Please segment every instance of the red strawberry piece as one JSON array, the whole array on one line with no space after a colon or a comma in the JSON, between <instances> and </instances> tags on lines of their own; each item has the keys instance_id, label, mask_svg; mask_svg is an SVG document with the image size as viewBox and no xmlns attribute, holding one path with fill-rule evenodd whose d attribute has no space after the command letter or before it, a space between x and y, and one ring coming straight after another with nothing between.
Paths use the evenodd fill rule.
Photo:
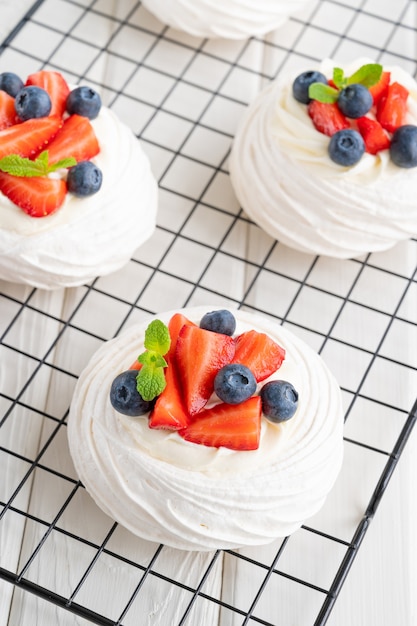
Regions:
<instances>
[{"instance_id":1,"label":"red strawberry piece","mask_svg":"<svg viewBox=\"0 0 417 626\"><path fill-rule=\"evenodd\" d=\"M50 114L62 117L66 109L66 101L70 91L69 87L63 76L59 72L42 70L33 74L29 75L26 81L26 85L33 85L44 89L50 95L52 106Z\"/></svg>"},{"instance_id":2,"label":"red strawberry piece","mask_svg":"<svg viewBox=\"0 0 417 626\"><path fill-rule=\"evenodd\" d=\"M380 100L377 108L377 112L376 116L382 127L389 132L393 133L396 129L405 124L407 109L407 100L409 92L406 88L397 82L394 82L389 86L385 97Z\"/></svg>"},{"instance_id":3,"label":"red strawberry piece","mask_svg":"<svg viewBox=\"0 0 417 626\"><path fill-rule=\"evenodd\" d=\"M49 153L49 163L55 163L63 158L73 157L78 161L88 160L97 155L100 149L94 130L88 118L75 114L65 120L62 128L48 147Z\"/></svg>"},{"instance_id":4,"label":"red strawberry piece","mask_svg":"<svg viewBox=\"0 0 417 626\"><path fill-rule=\"evenodd\" d=\"M171 318L168 324L168 328L170 336L171 342L170 349L168 353L167 358L173 357L175 353L177 340L182 327L185 325L197 326L186 317L186 316L181 313L175 313Z\"/></svg>"},{"instance_id":5,"label":"red strawberry piece","mask_svg":"<svg viewBox=\"0 0 417 626\"><path fill-rule=\"evenodd\" d=\"M52 213L62 205L66 194L66 184L63 180L44 177L16 177L0 171L0 191L29 215L33 217L44 217Z\"/></svg>"},{"instance_id":6,"label":"red strawberry piece","mask_svg":"<svg viewBox=\"0 0 417 626\"><path fill-rule=\"evenodd\" d=\"M152 428L176 430L182 429L186 427L190 420L189 416L184 406L181 396L181 391L179 386L177 373L173 363L168 359L168 365L165 369L166 386L164 390L158 397L149 417L149 427Z\"/></svg>"},{"instance_id":7,"label":"red strawberry piece","mask_svg":"<svg viewBox=\"0 0 417 626\"><path fill-rule=\"evenodd\" d=\"M15 102L14 98L4 91L0 89L0 130L7 128L19 122L15 109Z\"/></svg>"},{"instance_id":8,"label":"red strawberry piece","mask_svg":"<svg viewBox=\"0 0 417 626\"><path fill-rule=\"evenodd\" d=\"M186 410L192 416L199 412L205 405L213 392L214 386L214 379L219 369L232 361L235 350L235 343L232 337L222 334L209 331L193 325L184 325L180 330L176 344L175 357Z\"/></svg>"},{"instance_id":9,"label":"red strawberry piece","mask_svg":"<svg viewBox=\"0 0 417 626\"><path fill-rule=\"evenodd\" d=\"M380 123L377 121L367 117L357 118L357 123L358 129L365 142L366 151L371 154L376 154L380 151L389 148L391 142L389 137L382 127Z\"/></svg>"},{"instance_id":10,"label":"red strawberry piece","mask_svg":"<svg viewBox=\"0 0 417 626\"><path fill-rule=\"evenodd\" d=\"M380 100L385 97L388 90L388 87L390 82L391 76L390 72L384 71L381 76L380 80L374 85L368 88L372 95L374 104L377 105Z\"/></svg>"},{"instance_id":11,"label":"red strawberry piece","mask_svg":"<svg viewBox=\"0 0 417 626\"><path fill-rule=\"evenodd\" d=\"M218 448L222 446L235 450L256 450L259 446L262 408L260 396L254 396L239 404L233 405L222 403L216 405L209 409L204 409L190 424L186 429L178 432L185 440L195 443Z\"/></svg>"},{"instance_id":12,"label":"red strawberry piece","mask_svg":"<svg viewBox=\"0 0 417 626\"><path fill-rule=\"evenodd\" d=\"M308 105L308 113L316 129L320 132L328 136L332 136L336 132L350 127L349 121L347 119L340 111L336 103L323 103L313 99Z\"/></svg>"},{"instance_id":13,"label":"red strawberry piece","mask_svg":"<svg viewBox=\"0 0 417 626\"><path fill-rule=\"evenodd\" d=\"M46 117L28 120L0 131L0 158L12 154L17 154L23 157L31 157L40 152L48 148L49 143L59 130L62 125L62 120L55 115Z\"/></svg>"},{"instance_id":14,"label":"red strawberry piece","mask_svg":"<svg viewBox=\"0 0 417 626\"><path fill-rule=\"evenodd\" d=\"M131 365L128 369L139 370L142 368L142 363L141 363L136 359Z\"/></svg>"},{"instance_id":15,"label":"red strawberry piece","mask_svg":"<svg viewBox=\"0 0 417 626\"><path fill-rule=\"evenodd\" d=\"M258 382L264 380L279 369L285 357L285 349L280 346L267 335L254 330L250 330L240 335L236 338L236 348L233 362L245 365L251 370Z\"/></svg>"},{"instance_id":16,"label":"red strawberry piece","mask_svg":"<svg viewBox=\"0 0 417 626\"><path fill-rule=\"evenodd\" d=\"M175 356L177 340L182 327L185 325L197 326L181 313L175 313L169 321L168 326L171 342L170 348L166 356L168 366L165 370L166 386L164 390L157 399L154 408L151 413L149 423L149 428L160 428L178 430L187 426L190 419L183 402L181 395L181 389L179 383L179 375L175 361Z\"/></svg>"}]
</instances>

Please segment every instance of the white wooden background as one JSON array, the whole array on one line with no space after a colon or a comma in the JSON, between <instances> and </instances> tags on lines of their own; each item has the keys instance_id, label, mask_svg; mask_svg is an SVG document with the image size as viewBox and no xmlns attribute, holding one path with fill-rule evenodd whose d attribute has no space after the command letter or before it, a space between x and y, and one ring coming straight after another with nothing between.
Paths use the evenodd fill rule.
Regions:
<instances>
[{"instance_id":1,"label":"white wooden background","mask_svg":"<svg viewBox=\"0 0 417 626\"><path fill-rule=\"evenodd\" d=\"M111 338L129 308L116 300L102 316L100 291L86 295L86 288L32 293L31 288L1 283L0 333L12 324L5 338L0 364L1 416L8 410L9 398L16 398L42 358L46 357L35 379L20 398L19 413L0 428L0 445L32 460L47 446L38 467L16 497L15 506L34 517L26 519L8 510L0 525L0 564L7 569L21 572L30 556L35 553L48 525L55 517L75 487L77 478L68 453L65 425L57 421L66 415L75 378L101 341L95 337ZM417 470L416 437L413 433L328 622L329 626L414 626L417 622L415 593L417 552L415 495ZM343 471L323 510L307 524L349 542L387 459L347 441ZM96 551L63 534L52 532L23 576L66 597L74 592ZM116 620L140 579L138 571L104 553L73 600ZM279 569L327 589L346 549L301 530L294 536L279 563ZM317 613L324 598L321 594L274 577L262 596L254 614L279 626L312 626L311 616ZM82 626L89 622L0 580L0 626ZM215 562L204 586L204 592L246 611L253 599L253 589L259 587L266 571L222 552ZM139 599L126 614L125 626L172 626L181 618L190 598L161 578L149 576ZM396 358L409 365L404 378L393 378L391 390L386 388L386 371L369 382L368 393L389 403L396 397L400 411L410 409L417 390L416 361L416 336L403 324L395 337ZM346 436L389 452L399 434L401 419L382 407L365 406L346 422ZM83 489L78 489L58 521L58 526L95 544L100 543L112 528L112 521L100 512ZM214 555L162 549L154 567L161 575L195 586ZM134 256L153 265L185 208L163 189L158 230L153 239ZM162 177L171 154L156 147L157 141L165 142L171 152L182 124L179 118L177 126L145 132L142 144L150 156L155 176ZM146 565L158 546L140 540L118 527L107 542L109 550ZM237 235L229 241L229 252L257 261L272 242L267 235L248 225L241 225ZM209 288L222 279L222 292L238 300L243 297L253 276L246 266L236 263L227 274L219 263L205 285ZM374 1L324 2L312 2L310 12L319 5L323 22L334 38L346 27L347 7L375 9ZM219 610L216 604L202 600L196 603L187 623L197 626L236 626L243 621L234 611ZM127 298L134 280L147 280L150 269L135 265L96 283L97 290ZM0 454L0 501L8 498L31 466L13 456ZM356 268L355 263L324 260L316 274L318 287L338 291ZM176 256L167 256L164 269L176 276L195 280L208 258L193 257L197 250L191 246ZM401 244L391 252L374 256L375 267L398 270L417 266L416 241ZM182 306L188 298L177 282L149 292L142 306L156 311ZM354 388L356 361L328 351L323 353L345 390ZM312 259L280 248L279 259L271 259L271 267L282 269L281 260L285 260L287 276L299 276ZM318 350L322 341L312 332L320 327L324 304L319 298L308 311L307 331L292 327ZM5 36L25 7L25 2L0 2L1 36ZM265 81L254 77L233 83L229 88L242 102L249 102ZM274 312L276 295L268 291L268 284L257 280L250 304ZM258 41L253 43L246 54L245 63L264 72L272 59ZM213 236L213 222L205 216L189 225L188 236L200 243ZM354 329L341 329L355 343L365 342L376 331L365 314ZM211 188L210 202L238 209L226 179L219 188ZM242 551L257 562L269 564L281 543L280 539L272 546ZM10 51L0 57L0 71L9 59L22 67L22 74L40 62ZM227 304L227 299L196 290L191 299L192 304ZM400 295L388 278L380 306L383 310ZM98 9L121 13L134 1L122 0L118 3L98 2ZM209 49L228 60L235 44L216 41ZM417 291L414 287L407 300L406 319L416 321ZM193 195L194 170L181 169L185 193ZM267 39L284 45L297 21ZM36 57L38 42L30 39L33 28L18 43ZM332 48L322 30L318 33L309 33L323 49L322 57ZM125 102L118 107L135 130L136 114ZM352 41L340 51L345 58L359 53L360 44ZM63 329L61 320L69 320L93 335ZM207 142L207 160L218 158L219 144ZM49 1L41 14L51 20L59 2ZM392 2L387 0L377 5L381 15L391 16ZM404 37L401 43L408 58L415 41ZM42 465L74 480L72 484L42 469ZM183 34L171 34L191 47L197 43ZM154 27L154 21L142 11L145 26ZM94 37L106 39L98 21ZM136 311L128 320L128 325L145 314ZM210 67L206 81L210 88L214 70ZM346 407L351 401L351 393L343 393ZM41 417L41 413L54 416L56 420ZM30 306L20 311L27 297ZM61 1L70 14L72 6ZM307 19L307 10L298 19ZM295 54L294 63L303 61Z\"/></svg>"}]
</instances>

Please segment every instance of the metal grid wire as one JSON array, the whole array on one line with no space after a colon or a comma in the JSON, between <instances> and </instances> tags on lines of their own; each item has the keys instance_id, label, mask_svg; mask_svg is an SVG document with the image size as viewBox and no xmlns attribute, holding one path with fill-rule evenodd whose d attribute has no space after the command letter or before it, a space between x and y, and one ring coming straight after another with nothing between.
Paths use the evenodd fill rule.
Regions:
<instances>
[{"instance_id":1,"label":"metal grid wire","mask_svg":"<svg viewBox=\"0 0 417 626\"><path fill-rule=\"evenodd\" d=\"M8 363L0 396L0 470L4 478L0 491L0 561L5 625L33 623L14 607L26 603L30 615L31 597L66 610L56 614L56 623L115 625L146 624L202 624L201 615L218 611L218 624L242 624L322 626L326 623L413 428L417 411L414 399L417 377L415 351L409 349L417 335L415 323L417 240L411 240L386 253L372 254L348 262L325 259L291 252L252 224L237 205L228 181L227 159L237 120L255 93L282 71L297 66L304 68L326 56L345 59L367 56L383 63L396 63L416 75L416 1L381 2L374 0L317 0L276 34L237 42L199 40L172 30L155 21L136 0L46 0L36 2L1 47L0 66L24 75L43 67L61 71L70 82L96 85L106 102L129 124L149 156L160 187L160 205L156 235L136 252L129 265L113 276L98 278L87 286L49 294L18 285L2 284L0 311L1 359ZM175 554L177 569L172 571L172 550L140 541L137 550L125 531L95 509L74 471L66 448L66 418L77 375L100 344L150 313L202 303L233 305L274 318L313 345L334 370L341 384L346 408L347 473L360 455L374 468L366 478L353 515L348 497L344 510L312 518L297 534L259 550L218 551L205 557ZM219 590L214 582L220 566L229 582L239 567L246 579L246 599ZM315 553L320 543L326 577L314 579L295 564ZM149 598L163 597L176 607L176 617L150 621ZM305 608L294 617L282 597L291 597ZM401 398L390 393L392 379L404 381ZM278 601L263 602L273 591Z\"/></svg>"}]
</instances>

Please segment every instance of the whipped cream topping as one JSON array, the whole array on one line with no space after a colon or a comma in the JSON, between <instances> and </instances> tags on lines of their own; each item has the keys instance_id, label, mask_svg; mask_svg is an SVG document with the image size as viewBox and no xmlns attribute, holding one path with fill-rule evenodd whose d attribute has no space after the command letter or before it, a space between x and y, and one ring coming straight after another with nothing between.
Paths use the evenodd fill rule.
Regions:
<instances>
[{"instance_id":1,"label":"whipped cream topping","mask_svg":"<svg viewBox=\"0 0 417 626\"><path fill-rule=\"evenodd\" d=\"M202 550L264 544L293 532L321 507L341 467L343 419L339 387L321 358L303 342L284 328L266 319L241 311L234 311L237 322L236 334L252 329L267 333L286 350L286 357L280 369L271 378L290 380L299 393L298 408L293 418L286 423L274 424L262 417L260 447L253 451L237 451L200 445L185 441L176 432L149 429L146 416L135 418L120 415L109 403L109 389L114 378L129 367L143 348L144 333L148 322L133 326L117 338L106 343L100 348L82 373L74 391L68 425L70 451L79 476L90 494L103 511L140 537L182 549ZM196 307L182 311L190 320L198 323L209 307ZM173 311L156 316L167 324Z\"/></svg>"},{"instance_id":2,"label":"whipped cream topping","mask_svg":"<svg viewBox=\"0 0 417 626\"><path fill-rule=\"evenodd\" d=\"M307 4L308 0L228 0L221 2L217 0L143 0L142 4L161 21L177 29L182 30L199 37L240 39L263 34L279 27L287 20L289 16L301 9Z\"/></svg>"},{"instance_id":3,"label":"whipped cream topping","mask_svg":"<svg viewBox=\"0 0 417 626\"><path fill-rule=\"evenodd\" d=\"M12 282L26 283L36 287L50 289L84 284L98 275L105 275L118 269L128 262L136 248L150 236L155 228L157 204L157 184L151 172L149 161L131 130L108 108L102 107L98 117L92 123L100 145L100 153L91 160L103 171L103 182L100 190L95 195L80 199L67 192L64 203L55 213L43 218L30 217L0 193L0 279Z\"/></svg>"},{"instance_id":4,"label":"whipped cream topping","mask_svg":"<svg viewBox=\"0 0 417 626\"><path fill-rule=\"evenodd\" d=\"M292 83L296 75L284 77L268 86L248 108L237 131L230 158L231 180L236 194L244 210L259 226L286 245L304 252L343 258L355 257L365 253L388 249L398 242L417 235L417 168L408 169L400 168L393 164L386 149L375 155L366 153L356 165L349 168L338 166L327 156L329 138L315 129L307 113L306 106L297 102L292 95ZM400 67L384 66L384 70L391 72L391 82L398 81L409 90L407 123L417 125L417 82ZM337 63L326 59L319 69L330 78ZM360 59L343 68L348 76L369 60Z\"/></svg>"}]
</instances>

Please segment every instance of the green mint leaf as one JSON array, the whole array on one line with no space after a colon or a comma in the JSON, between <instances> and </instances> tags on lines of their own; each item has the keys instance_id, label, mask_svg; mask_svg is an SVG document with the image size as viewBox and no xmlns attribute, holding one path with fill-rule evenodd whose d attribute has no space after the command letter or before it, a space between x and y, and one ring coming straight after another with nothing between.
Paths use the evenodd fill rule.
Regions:
<instances>
[{"instance_id":1,"label":"green mint leaf","mask_svg":"<svg viewBox=\"0 0 417 626\"><path fill-rule=\"evenodd\" d=\"M348 84L359 83L366 87L370 87L378 83L381 77L383 69L382 65L378 64L365 64L358 69L355 73L348 78Z\"/></svg>"},{"instance_id":2,"label":"green mint leaf","mask_svg":"<svg viewBox=\"0 0 417 626\"><path fill-rule=\"evenodd\" d=\"M77 164L76 158L72 157L68 157L48 166L48 173L53 172L59 169L67 169Z\"/></svg>"},{"instance_id":3,"label":"green mint leaf","mask_svg":"<svg viewBox=\"0 0 417 626\"><path fill-rule=\"evenodd\" d=\"M339 92L338 90L328 85L321 83L312 83L309 88L309 97L312 99L317 100L324 103L332 103L336 102L338 98Z\"/></svg>"},{"instance_id":4,"label":"green mint leaf","mask_svg":"<svg viewBox=\"0 0 417 626\"><path fill-rule=\"evenodd\" d=\"M144 365L148 366L157 367L163 367L161 368L167 367L167 363L163 356L157 352L152 350L150 350L143 353L138 357L138 361Z\"/></svg>"},{"instance_id":5,"label":"green mint leaf","mask_svg":"<svg viewBox=\"0 0 417 626\"><path fill-rule=\"evenodd\" d=\"M46 149L34 160L15 154L8 155L0 159L0 170L2 171L18 177L36 177L47 176L49 173L65 167L71 167L76 164L75 158L71 157L62 160L49 166L48 159L48 152Z\"/></svg>"},{"instance_id":6,"label":"green mint leaf","mask_svg":"<svg viewBox=\"0 0 417 626\"><path fill-rule=\"evenodd\" d=\"M153 365L143 365L136 379L137 385L137 389L143 399L147 401L151 401L156 397L161 394L164 389L165 389L166 383L164 372L162 367L157 367Z\"/></svg>"},{"instance_id":7,"label":"green mint leaf","mask_svg":"<svg viewBox=\"0 0 417 626\"><path fill-rule=\"evenodd\" d=\"M0 170L14 176L23 177L37 177L46 175L46 173L43 160L39 161L39 159L33 161L28 158L20 156L16 154L11 154L0 159Z\"/></svg>"},{"instance_id":8,"label":"green mint leaf","mask_svg":"<svg viewBox=\"0 0 417 626\"><path fill-rule=\"evenodd\" d=\"M166 385L164 370L168 365L163 355L167 353L170 347L171 340L168 328L162 321L156 319L149 324L145 332L144 345L146 350L138 356L138 360L143 366L139 371L136 379L138 391L144 400L150 401L162 393Z\"/></svg>"},{"instance_id":9,"label":"green mint leaf","mask_svg":"<svg viewBox=\"0 0 417 626\"><path fill-rule=\"evenodd\" d=\"M343 69L335 67L333 71L333 81L335 84L339 89L343 89L346 85L347 83L347 79L345 78Z\"/></svg>"},{"instance_id":10,"label":"green mint leaf","mask_svg":"<svg viewBox=\"0 0 417 626\"><path fill-rule=\"evenodd\" d=\"M170 347L170 337L168 328L164 323L157 319L149 324L145 332L145 336L144 345L147 350L158 352L159 354L163 355L167 353Z\"/></svg>"}]
</instances>

